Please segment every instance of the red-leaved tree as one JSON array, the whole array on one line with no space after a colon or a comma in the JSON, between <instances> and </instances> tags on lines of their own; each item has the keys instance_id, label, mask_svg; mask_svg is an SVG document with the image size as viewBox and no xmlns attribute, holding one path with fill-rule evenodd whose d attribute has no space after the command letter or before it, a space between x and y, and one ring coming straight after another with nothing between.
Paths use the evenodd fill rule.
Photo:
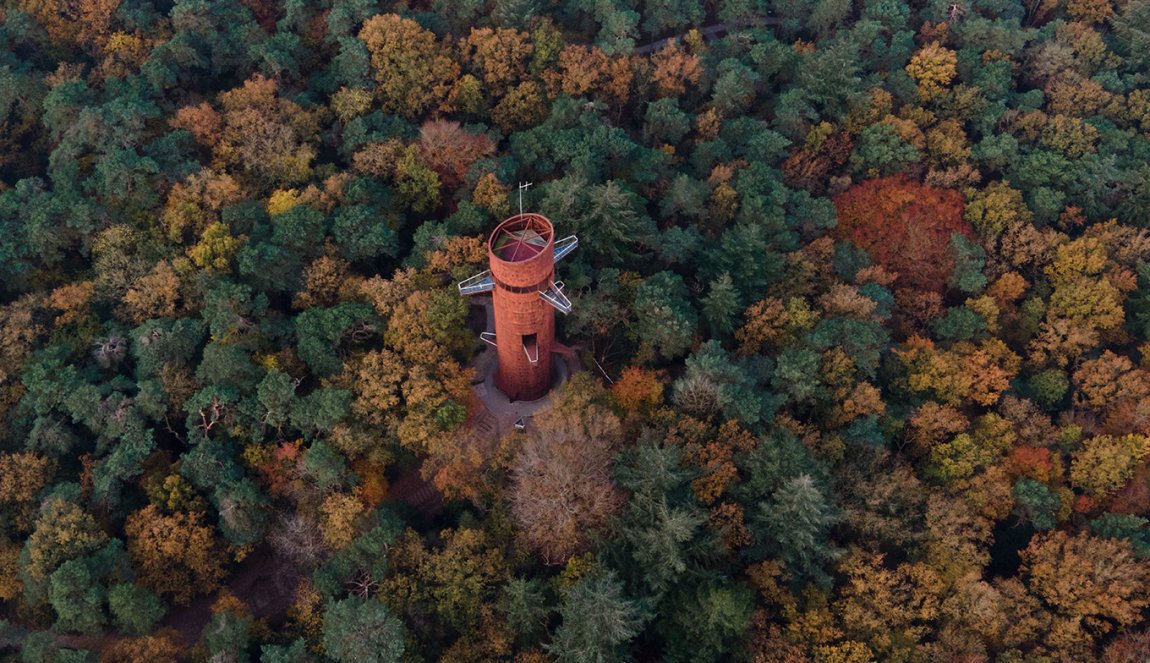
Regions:
<instances>
[{"instance_id":1,"label":"red-leaved tree","mask_svg":"<svg viewBox=\"0 0 1150 663\"><path fill-rule=\"evenodd\" d=\"M863 181L834 197L838 221L836 232L839 239L849 240L868 252L873 260L898 276L896 286L904 288L940 292L944 291L955 268L955 260L950 250L952 233L959 233L971 239L975 236L973 228L962 218L964 200L956 190L936 188L920 184L902 176Z\"/></svg>"},{"instance_id":2,"label":"red-leaved tree","mask_svg":"<svg viewBox=\"0 0 1150 663\"><path fill-rule=\"evenodd\" d=\"M462 128L458 122L442 120L433 120L424 123L420 130L420 155L427 165L439 175L442 182L449 188L455 188L462 184L468 168L477 160L493 154L496 146L488 136L481 134L473 134Z\"/></svg>"}]
</instances>

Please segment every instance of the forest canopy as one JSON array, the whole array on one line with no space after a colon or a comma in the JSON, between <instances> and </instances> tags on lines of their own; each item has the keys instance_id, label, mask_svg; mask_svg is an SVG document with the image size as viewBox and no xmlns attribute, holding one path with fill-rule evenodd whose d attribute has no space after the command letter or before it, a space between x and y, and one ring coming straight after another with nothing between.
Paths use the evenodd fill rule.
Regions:
<instances>
[{"instance_id":1,"label":"forest canopy","mask_svg":"<svg viewBox=\"0 0 1150 663\"><path fill-rule=\"evenodd\" d=\"M1134 663L1150 654L1150 0L284 0L6 0L0 4L0 658L23 663L214 661L412 662ZM488 232L522 205L580 243L558 268L573 310L556 321L575 370L523 429L496 429L476 389L485 357L483 301L461 298L455 283L486 268Z\"/></svg>"}]
</instances>

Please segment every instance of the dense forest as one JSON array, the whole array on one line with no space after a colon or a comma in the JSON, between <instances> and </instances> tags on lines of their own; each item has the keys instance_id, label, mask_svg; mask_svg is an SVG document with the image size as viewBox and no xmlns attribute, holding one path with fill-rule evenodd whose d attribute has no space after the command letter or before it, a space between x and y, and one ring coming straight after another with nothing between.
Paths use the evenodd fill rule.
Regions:
<instances>
[{"instance_id":1,"label":"dense forest","mask_svg":"<svg viewBox=\"0 0 1150 663\"><path fill-rule=\"evenodd\" d=\"M25 663L392 662L1135 663L1150 660L1150 158L1150 0L5 0L0 11L0 659ZM460 295L454 283L486 267L485 234L520 206L518 184L530 181L521 203L581 242L559 268L575 310L559 319L559 335L582 364L523 431L485 437L474 387L483 308Z\"/></svg>"}]
</instances>

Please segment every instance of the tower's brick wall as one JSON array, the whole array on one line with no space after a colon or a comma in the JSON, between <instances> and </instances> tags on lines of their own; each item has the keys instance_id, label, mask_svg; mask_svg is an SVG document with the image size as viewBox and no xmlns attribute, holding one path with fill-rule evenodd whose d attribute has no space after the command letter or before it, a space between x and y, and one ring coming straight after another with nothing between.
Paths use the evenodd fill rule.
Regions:
<instances>
[{"instance_id":1,"label":"tower's brick wall","mask_svg":"<svg viewBox=\"0 0 1150 663\"><path fill-rule=\"evenodd\" d=\"M511 400L534 400L546 394L551 384L551 355L555 334L555 309L538 295L554 280L554 232L549 220L538 214L525 214L511 217L500 224L492 234L488 244L490 268L495 282L493 302L498 361L497 385ZM546 224L547 244L536 254L523 260L511 262L502 259L494 252L494 243L504 227L526 221ZM532 364L524 349L524 338L534 334L538 361Z\"/></svg>"}]
</instances>

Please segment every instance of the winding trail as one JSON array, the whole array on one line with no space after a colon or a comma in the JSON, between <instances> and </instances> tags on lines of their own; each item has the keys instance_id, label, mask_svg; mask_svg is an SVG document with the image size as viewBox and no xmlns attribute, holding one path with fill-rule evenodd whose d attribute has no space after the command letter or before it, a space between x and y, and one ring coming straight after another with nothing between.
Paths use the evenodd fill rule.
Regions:
<instances>
[{"instance_id":1,"label":"winding trail","mask_svg":"<svg viewBox=\"0 0 1150 663\"><path fill-rule=\"evenodd\" d=\"M737 23L731 22L723 22L703 27L691 29L697 30L704 39L712 39L733 31L768 26L776 26L781 24L781 19L773 17L764 17L757 20ZM636 47L631 53L638 55L646 55L661 50L674 42L682 39L689 31L653 42Z\"/></svg>"}]
</instances>

